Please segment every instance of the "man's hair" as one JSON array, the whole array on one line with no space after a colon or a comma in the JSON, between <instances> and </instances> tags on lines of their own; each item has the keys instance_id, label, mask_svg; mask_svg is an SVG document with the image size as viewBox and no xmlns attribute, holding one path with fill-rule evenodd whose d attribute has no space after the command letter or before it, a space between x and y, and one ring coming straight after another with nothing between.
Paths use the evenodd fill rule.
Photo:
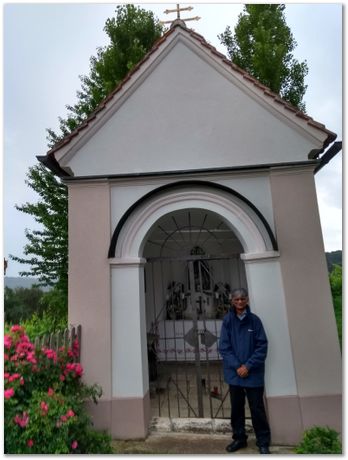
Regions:
<instances>
[{"instance_id":1,"label":"man's hair","mask_svg":"<svg viewBox=\"0 0 348 460\"><path fill-rule=\"evenodd\" d=\"M231 296L232 299L238 296L244 297L248 297L248 291L244 288L237 288L232 291Z\"/></svg>"}]
</instances>

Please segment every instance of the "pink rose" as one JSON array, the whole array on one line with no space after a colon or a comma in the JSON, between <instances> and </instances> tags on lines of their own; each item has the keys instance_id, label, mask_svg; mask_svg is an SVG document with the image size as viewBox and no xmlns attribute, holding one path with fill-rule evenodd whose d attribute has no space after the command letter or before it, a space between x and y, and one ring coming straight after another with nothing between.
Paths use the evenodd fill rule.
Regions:
<instances>
[{"instance_id":1,"label":"pink rose","mask_svg":"<svg viewBox=\"0 0 348 460\"><path fill-rule=\"evenodd\" d=\"M37 362L37 361L35 357L35 352L31 351L27 353L27 358L26 356L27 361L33 364L36 364Z\"/></svg>"},{"instance_id":2,"label":"pink rose","mask_svg":"<svg viewBox=\"0 0 348 460\"><path fill-rule=\"evenodd\" d=\"M80 376L78 377L82 376L83 372L83 369L80 363L77 363L75 367L75 372L76 376Z\"/></svg>"},{"instance_id":3,"label":"pink rose","mask_svg":"<svg viewBox=\"0 0 348 460\"><path fill-rule=\"evenodd\" d=\"M16 373L12 374L9 378L9 382L11 382L15 380L20 378L22 376L18 373Z\"/></svg>"},{"instance_id":4,"label":"pink rose","mask_svg":"<svg viewBox=\"0 0 348 460\"><path fill-rule=\"evenodd\" d=\"M66 422L68 420L67 416L63 415L60 417L60 418L62 422Z\"/></svg>"},{"instance_id":5,"label":"pink rose","mask_svg":"<svg viewBox=\"0 0 348 460\"><path fill-rule=\"evenodd\" d=\"M57 360L57 355L55 351L51 349L44 349L43 352L46 356L48 359L52 359L55 364Z\"/></svg>"},{"instance_id":6,"label":"pink rose","mask_svg":"<svg viewBox=\"0 0 348 460\"><path fill-rule=\"evenodd\" d=\"M83 369L80 363L67 363L66 366L66 370L63 372L66 374L69 372L73 372L75 373L75 377L81 377L83 373Z\"/></svg>"},{"instance_id":7,"label":"pink rose","mask_svg":"<svg viewBox=\"0 0 348 460\"><path fill-rule=\"evenodd\" d=\"M79 347L79 342L77 338L76 338L73 343L73 347L72 347L74 352L78 354L80 346Z\"/></svg>"},{"instance_id":8,"label":"pink rose","mask_svg":"<svg viewBox=\"0 0 348 460\"><path fill-rule=\"evenodd\" d=\"M4 338L4 346L6 349L10 349L12 344L12 339L9 335L5 335Z\"/></svg>"},{"instance_id":9,"label":"pink rose","mask_svg":"<svg viewBox=\"0 0 348 460\"><path fill-rule=\"evenodd\" d=\"M15 393L13 388L8 388L10 389L4 390L4 395L5 399L10 399L14 394Z\"/></svg>"},{"instance_id":10,"label":"pink rose","mask_svg":"<svg viewBox=\"0 0 348 460\"><path fill-rule=\"evenodd\" d=\"M74 440L71 445L72 449L76 449L78 446L78 442L75 440Z\"/></svg>"},{"instance_id":11,"label":"pink rose","mask_svg":"<svg viewBox=\"0 0 348 460\"><path fill-rule=\"evenodd\" d=\"M49 397L50 396L53 396L54 392L55 391L51 388L49 388L47 393Z\"/></svg>"},{"instance_id":12,"label":"pink rose","mask_svg":"<svg viewBox=\"0 0 348 460\"><path fill-rule=\"evenodd\" d=\"M68 418L69 417L74 417L75 415L75 414L72 409L69 409L66 414Z\"/></svg>"},{"instance_id":13,"label":"pink rose","mask_svg":"<svg viewBox=\"0 0 348 460\"><path fill-rule=\"evenodd\" d=\"M31 439L30 438L27 442L28 447L32 447L34 443L35 442Z\"/></svg>"},{"instance_id":14,"label":"pink rose","mask_svg":"<svg viewBox=\"0 0 348 460\"><path fill-rule=\"evenodd\" d=\"M25 354L26 353L31 352L34 350L34 346L28 341L22 341L18 343L16 347L16 352L24 356L23 353Z\"/></svg>"},{"instance_id":15,"label":"pink rose","mask_svg":"<svg viewBox=\"0 0 348 460\"><path fill-rule=\"evenodd\" d=\"M45 401L42 401L40 404L40 408L42 409L43 413L43 415L46 415L48 411L49 406L48 405Z\"/></svg>"},{"instance_id":16,"label":"pink rose","mask_svg":"<svg viewBox=\"0 0 348 460\"><path fill-rule=\"evenodd\" d=\"M20 427L25 428L29 422L29 417L27 412L23 412L23 416L16 415L14 419L15 423L19 425Z\"/></svg>"}]
</instances>

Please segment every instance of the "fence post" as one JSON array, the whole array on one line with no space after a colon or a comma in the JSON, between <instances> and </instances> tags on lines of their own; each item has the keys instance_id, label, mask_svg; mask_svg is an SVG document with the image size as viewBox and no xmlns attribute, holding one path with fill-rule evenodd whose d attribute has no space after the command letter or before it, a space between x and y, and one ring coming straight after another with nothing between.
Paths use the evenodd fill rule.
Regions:
<instances>
[{"instance_id":1,"label":"fence post","mask_svg":"<svg viewBox=\"0 0 348 460\"><path fill-rule=\"evenodd\" d=\"M35 338L34 341L35 348L47 347L57 352L61 346L73 348L74 342L77 338L79 346L78 351L78 355L74 357L74 361L77 362L80 360L81 340L81 324L76 327L67 328L63 331L59 331L55 333L47 334Z\"/></svg>"}]
</instances>

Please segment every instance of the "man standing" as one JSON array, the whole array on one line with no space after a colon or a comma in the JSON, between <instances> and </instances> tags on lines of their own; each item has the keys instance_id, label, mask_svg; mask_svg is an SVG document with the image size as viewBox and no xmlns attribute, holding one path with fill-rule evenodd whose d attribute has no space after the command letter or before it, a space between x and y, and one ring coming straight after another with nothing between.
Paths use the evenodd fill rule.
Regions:
<instances>
[{"instance_id":1,"label":"man standing","mask_svg":"<svg viewBox=\"0 0 348 460\"><path fill-rule=\"evenodd\" d=\"M263 400L265 362L268 344L266 335L260 318L250 311L248 293L244 288L233 290L231 302L232 307L223 320L219 345L219 351L223 359L224 378L230 389L231 407L231 421L233 442L226 447L227 452L234 452L247 446L247 436L245 430L245 396L247 397L251 414L252 422L256 437L257 445L261 454L270 454L269 448L271 435Z\"/></svg>"}]
</instances>

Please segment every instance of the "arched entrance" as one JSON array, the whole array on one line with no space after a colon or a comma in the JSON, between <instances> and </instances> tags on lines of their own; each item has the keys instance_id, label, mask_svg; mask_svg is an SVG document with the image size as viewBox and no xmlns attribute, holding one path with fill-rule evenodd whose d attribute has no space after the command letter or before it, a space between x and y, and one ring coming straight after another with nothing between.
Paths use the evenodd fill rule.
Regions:
<instances>
[{"instance_id":1,"label":"arched entrance","mask_svg":"<svg viewBox=\"0 0 348 460\"><path fill-rule=\"evenodd\" d=\"M191 314L190 322L203 332L198 338L194 331L181 332L191 346L191 361L200 363L195 372L196 389L203 388L201 358L216 342L217 333L209 331L214 338L207 333L208 328L204 321L211 320L215 325L220 318L199 318L199 312L209 305L210 314L216 315L213 302L215 296L207 296L206 290L214 291L215 284L232 282L235 271L231 268L237 262L241 284L247 285L254 311L261 316L272 345L268 360L272 360L272 379L266 370L266 396L278 396L297 393L279 262L274 235L262 215L243 197L216 184L197 181L193 184L186 182L171 184L154 191L137 202L127 211L115 231L109 251L111 272L112 322L111 326L112 344L112 378L113 412L127 415L133 429L140 436L146 435L151 415L148 355L148 334L151 330L151 322L156 323L156 318L164 305L163 321L182 322L182 319L167 319L168 315ZM151 287L154 279L148 274L151 260L170 252L171 261L161 272L166 275L165 283L160 283L160 289ZM180 232L173 227L164 228L168 218L171 226L178 225L182 235L186 226L186 238L191 234L192 244L183 244L176 251L184 260L173 263L174 242L170 236L171 229L180 237ZM156 313L146 306L150 290L157 293ZM168 303L174 306L167 309L167 300L174 300L179 286L179 298L186 301L186 307L180 303L177 313L175 303ZM207 254L218 258L214 268L215 278L204 275L213 261L208 258L204 259ZM203 416L205 412L201 402L190 408L192 415ZM219 238L218 227L221 221L221 228L229 237L224 244ZM218 396L223 397L218 385L209 385L206 380L205 389L210 392L217 386ZM202 236L203 230L211 238L211 247L203 243ZM168 234L157 246L155 240L164 229ZM172 338L175 342L172 358L179 349L178 338L175 333ZM119 425L120 435L126 436L124 417ZM219 414L218 406L206 415ZM166 292L169 282L174 282L172 291ZM168 362L168 347L164 347L163 352ZM201 351L202 337L207 346ZM180 290L180 283L184 284L184 292ZM196 244L193 234L200 238ZM227 277L222 276L224 265ZM175 391L186 393L175 386ZM203 289L206 284L211 289ZM186 225L190 217L191 224ZM224 253L227 259L223 263ZM210 339L215 342L210 346ZM208 398L209 405L213 398ZM200 288L196 288L196 280Z\"/></svg>"},{"instance_id":2,"label":"arched entrance","mask_svg":"<svg viewBox=\"0 0 348 460\"><path fill-rule=\"evenodd\" d=\"M151 409L152 416L226 418L230 417L230 404L228 388L223 379L221 361L218 351L218 344L223 316L229 307L230 293L236 287L247 287L244 264L240 258L243 248L235 234L222 217L211 211L194 208L187 208L164 215L154 224L148 235L143 254L147 262L145 266L145 290Z\"/></svg>"}]
</instances>

